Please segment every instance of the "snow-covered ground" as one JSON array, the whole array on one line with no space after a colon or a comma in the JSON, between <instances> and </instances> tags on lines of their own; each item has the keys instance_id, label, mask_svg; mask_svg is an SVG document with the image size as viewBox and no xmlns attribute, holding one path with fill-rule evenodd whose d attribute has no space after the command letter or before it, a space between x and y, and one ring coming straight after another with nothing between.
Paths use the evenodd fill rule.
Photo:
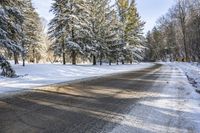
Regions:
<instances>
[{"instance_id":1,"label":"snow-covered ground","mask_svg":"<svg viewBox=\"0 0 200 133\"><path fill-rule=\"evenodd\" d=\"M190 66L190 64L180 63L162 63L165 65L161 69L157 75L161 75L159 77L153 86L149 88L150 91L145 93L143 99L134 104L131 110L128 114L124 114L124 118L117 127L114 128L111 133L171 133L200 133L200 94L196 93L193 87L189 82L185 74L186 68ZM154 92L154 94L150 93L149 92Z\"/></svg>"},{"instance_id":2,"label":"snow-covered ground","mask_svg":"<svg viewBox=\"0 0 200 133\"><path fill-rule=\"evenodd\" d=\"M52 84L69 81L86 78L92 78L98 76L102 76L104 75L117 73L131 71L135 71L150 67L154 65L153 63L139 63L141 64L125 65L111 65L113 66L105 65L101 66L83 65L71 66L73 65L66 65L66 66L59 64L29 64L25 66L27 67L23 67L20 65L13 65L14 68L16 72L21 77L17 78L8 78L0 77L0 94L7 94L13 92L15 93L21 90L32 89L35 87L37 87Z\"/></svg>"},{"instance_id":3,"label":"snow-covered ground","mask_svg":"<svg viewBox=\"0 0 200 133\"><path fill-rule=\"evenodd\" d=\"M200 92L200 64L196 63L172 63L173 65L183 70L186 75L187 76L189 81L197 90L198 91Z\"/></svg>"}]
</instances>

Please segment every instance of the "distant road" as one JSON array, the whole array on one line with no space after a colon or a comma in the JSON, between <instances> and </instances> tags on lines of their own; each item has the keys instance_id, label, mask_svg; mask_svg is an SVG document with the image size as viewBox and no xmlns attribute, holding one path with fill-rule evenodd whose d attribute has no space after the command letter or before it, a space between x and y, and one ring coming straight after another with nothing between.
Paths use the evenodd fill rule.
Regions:
<instances>
[{"instance_id":1,"label":"distant road","mask_svg":"<svg viewBox=\"0 0 200 133\"><path fill-rule=\"evenodd\" d=\"M191 133L196 133L200 132L199 128L200 124L200 101L195 97L182 72L178 69L172 66L159 64L150 68L138 71L100 78L89 81L83 81L78 83L57 85L48 87L43 89L25 94L16 95L12 97L0 99L0 133L81 133L105 133L110 132L129 133L152 133L156 132L161 133L182 133L186 132Z\"/></svg>"}]
</instances>

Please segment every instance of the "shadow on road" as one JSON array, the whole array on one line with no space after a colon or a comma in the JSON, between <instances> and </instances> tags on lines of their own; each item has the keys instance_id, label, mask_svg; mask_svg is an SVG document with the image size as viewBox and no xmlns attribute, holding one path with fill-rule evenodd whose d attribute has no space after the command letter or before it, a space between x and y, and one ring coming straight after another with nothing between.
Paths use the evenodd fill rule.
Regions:
<instances>
[{"instance_id":1,"label":"shadow on road","mask_svg":"<svg viewBox=\"0 0 200 133\"><path fill-rule=\"evenodd\" d=\"M17 95L11 98L5 98L0 100L0 132L8 133L15 132L19 133L22 132L47 132L86 133L107 132L112 130L115 126L121 125L121 121L128 116L130 120L136 123L139 121L145 121L146 114L147 114L152 112L158 116L153 116L150 126L154 126L154 128L165 128L166 126L165 120L160 120L161 116L167 119L171 118L178 119L179 116L172 114L177 114L177 110L162 108L141 103L145 100L152 101L166 99L171 100L175 100L178 98L165 96L161 91L161 87L167 84L165 81L170 77L170 72L165 73L160 71L160 65L156 65L155 67L136 72L132 72L124 74L102 78L97 79L90 81L85 81L78 83L67 85L58 85L47 87L46 88L22 95ZM153 133L153 130L140 126L134 126L127 123L123 123L126 128L130 128L132 131ZM135 107L133 106L149 110L141 110L138 112L127 114ZM171 128L184 128L171 125ZM154 85L156 80L160 85ZM183 112L187 114L191 112ZM139 78L143 80L138 80Z\"/></svg>"}]
</instances>

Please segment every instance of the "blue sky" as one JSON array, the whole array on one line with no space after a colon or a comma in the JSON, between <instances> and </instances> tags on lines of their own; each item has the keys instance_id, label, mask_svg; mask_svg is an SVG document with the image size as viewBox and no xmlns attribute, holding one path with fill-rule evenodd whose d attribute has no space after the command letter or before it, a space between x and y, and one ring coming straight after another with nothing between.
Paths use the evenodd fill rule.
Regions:
<instances>
[{"instance_id":1,"label":"blue sky","mask_svg":"<svg viewBox=\"0 0 200 133\"><path fill-rule=\"evenodd\" d=\"M146 22L145 28L144 32L146 33L149 29L150 31L156 23L156 20L161 16L165 14L168 10L174 3L174 0L136 0L138 10L142 18L142 20ZM40 16L45 18L45 19L49 21L53 18L53 14L49 13L50 8L51 6L52 0L33 0L33 3L36 9L40 15Z\"/></svg>"}]
</instances>

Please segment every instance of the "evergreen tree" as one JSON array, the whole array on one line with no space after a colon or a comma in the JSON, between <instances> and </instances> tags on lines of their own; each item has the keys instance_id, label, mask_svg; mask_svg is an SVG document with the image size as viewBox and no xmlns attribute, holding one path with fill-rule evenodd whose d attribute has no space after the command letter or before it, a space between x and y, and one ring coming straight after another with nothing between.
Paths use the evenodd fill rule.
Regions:
<instances>
[{"instance_id":1,"label":"evergreen tree","mask_svg":"<svg viewBox=\"0 0 200 133\"><path fill-rule=\"evenodd\" d=\"M41 47L39 43L40 42L41 30L41 21L38 14L35 10L32 4L31 0L24 0L24 5L22 9L22 11L24 15L25 19L23 25L22 23L23 37L22 46L24 50L22 54L23 62L23 67L25 64L25 59L26 57L29 61L30 62L38 62L37 58L38 59L40 55L40 47Z\"/></svg>"},{"instance_id":2,"label":"evergreen tree","mask_svg":"<svg viewBox=\"0 0 200 133\"><path fill-rule=\"evenodd\" d=\"M34 51L38 48L39 32L39 26L38 22L40 21L39 16L36 12L32 5L31 0L18 0L14 1L8 0L2 0L0 4L0 33L0 46L6 48L8 52L9 51L12 51L14 56L15 64L18 64L18 59L21 53L22 55L23 61L23 65L25 65L25 57L26 55L29 59L30 57L30 51ZM32 53L32 57L34 57L39 54L34 53L36 54L33 55Z\"/></svg>"},{"instance_id":3,"label":"evergreen tree","mask_svg":"<svg viewBox=\"0 0 200 133\"><path fill-rule=\"evenodd\" d=\"M105 6L101 4L104 2L100 0L93 1L95 0L89 0L85 3L88 9L87 15L88 14L87 18L85 18L88 22L86 27L87 27L89 35L85 37L89 39L86 40L86 52L88 52L93 59L93 65L96 65L97 63L97 58L99 54L99 48L101 44L100 39L100 22L102 15L102 6Z\"/></svg>"},{"instance_id":4,"label":"evergreen tree","mask_svg":"<svg viewBox=\"0 0 200 133\"><path fill-rule=\"evenodd\" d=\"M88 37L87 38L89 39L86 47L87 52L89 52L93 59L93 65L96 65L97 60L99 60L101 66L104 59L111 56L109 48L115 43L119 43L117 41L117 32L116 28L118 28L117 22L116 12L111 8L109 0L99 0L93 1L95 0L90 0L86 2L87 6L88 12L87 11L88 16L86 21L88 22L87 25L88 33L90 33Z\"/></svg>"},{"instance_id":5,"label":"evergreen tree","mask_svg":"<svg viewBox=\"0 0 200 133\"><path fill-rule=\"evenodd\" d=\"M1 71L0 75L7 77L16 77L15 71L13 70L10 63L1 55L0 56L0 69L2 69L2 73Z\"/></svg>"},{"instance_id":6,"label":"evergreen tree","mask_svg":"<svg viewBox=\"0 0 200 133\"><path fill-rule=\"evenodd\" d=\"M144 42L143 32L142 34L143 28L145 23L141 21L141 18L138 13L137 10L135 2L135 0L130 0L132 1L126 0L119 0L117 1L119 16L120 16L120 20L122 27L120 32L121 34L121 40L122 50L120 59L122 62L123 65L125 59L131 62L132 64L133 58L138 59L139 58L141 59L143 55L144 49L145 47L143 46L145 41ZM131 56L132 58L130 58ZM127 54L129 55L126 55Z\"/></svg>"},{"instance_id":7,"label":"evergreen tree","mask_svg":"<svg viewBox=\"0 0 200 133\"><path fill-rule=\"evenodd\" d=\"M23 48L21 47L22 29L22 25L24 17L22 13L20 11L18 7L22 5L23 4L22 2L18 0L14 1L10 0L2 0L0 4L0 46L3 47L4 47L13 52L16 65L18 62L18 57L19 53L23 51Z\"/></svg>"},{"instance_id":8,"label":"evergreen tree","mask_svg":"<svg viewBox=\"0 0 200 133\"><path fill-rule=\"evenodd\" d=\"M98 48L99 53L99 57L100 65L102 65L103 61L103 59L105 59L109 51L109 46L116 42L116 33L114 29L115 27L115 25L112 25L114 20L113 16L115 12L111 10L110 3L110 1L108 0L102 0L100 11L101 11L100 16L97 18L100 20L99 31L99 42L100 44Z\"/></svg>"},{"instance_id":9,"label":"evergreen tree","mask_svg":"<svg viewBox=\"0 0 200 133\"><path fill-rule=\"evenodd\" d=\"M132 53L131 57L134 57L134 54L137 55L135 51L143 47L138 47L143 43L142 32L141 33L144 23L142 23L136 9L134 1L130 3L127 0L126 2L119 0L119 13L116 12L114 8L110 6L110 0L86 0L88 1L80 0L76 1L70 0L55 0L52 7L52 11L55 15L54 19L50 23L49 33L50 37L54 42L51 49L54 49L54 53L58 55L63 57L63 64L65 64L66 53L70 53L72 60L72 64L76 64L76 57L80 52L82 57L92 57L93 65L96 65L98 60L101 66L104 60L109 60L110 63L113 60L125 60L125 56L128 57L128 55L124 55L123 51L129 49L129 53ZM124 13L121 13L125 11L123 10L128 10ZM133 60L127 59L131 62ZM121 15L119 18L118 14ZM130 47L127 46L130 45Z\"/></svg>"},{"instance_id":10,"label":"evergreen tree","mask_svg":"<svg viewBox=\"0 0 200 133\"><path fill-rule=\"evenodd\" d=\"M54 2L51 10L55 15L54 19L50 22L50 26L49 31L50 36L54 41L60 48L63 54L63 64L67 63L66 62L65 55L66 57L66 52L70 53L72 61L72 64L76 65L76 58L78 54L82 53L83 47L84 46L81 46L79 30L80 32L83 24L84 25L83 21L82 21L84 18L83 11L84 13L84 1L82 0L54 0Z\"/></svg>"},{"instance_id":11,"label":"evergreen tree","mask_svg":"<svg viewBox=\"0 0 200 133\"><path fill-rule=\"evenodd\" d=\"M109 34L106 40L108 48L108 52L107 55L109 62L110 66L113 61L116 62L118 59L120 55L120 52L121 46L119 42L120 42L120 37L119 33L121 24L120 23L118 19L118 17L116 11L113 10L111 16L110 15L111 23L109 24L109 28L106 30L108 30L108 34Z\"/></svg>"}]
</instances>

